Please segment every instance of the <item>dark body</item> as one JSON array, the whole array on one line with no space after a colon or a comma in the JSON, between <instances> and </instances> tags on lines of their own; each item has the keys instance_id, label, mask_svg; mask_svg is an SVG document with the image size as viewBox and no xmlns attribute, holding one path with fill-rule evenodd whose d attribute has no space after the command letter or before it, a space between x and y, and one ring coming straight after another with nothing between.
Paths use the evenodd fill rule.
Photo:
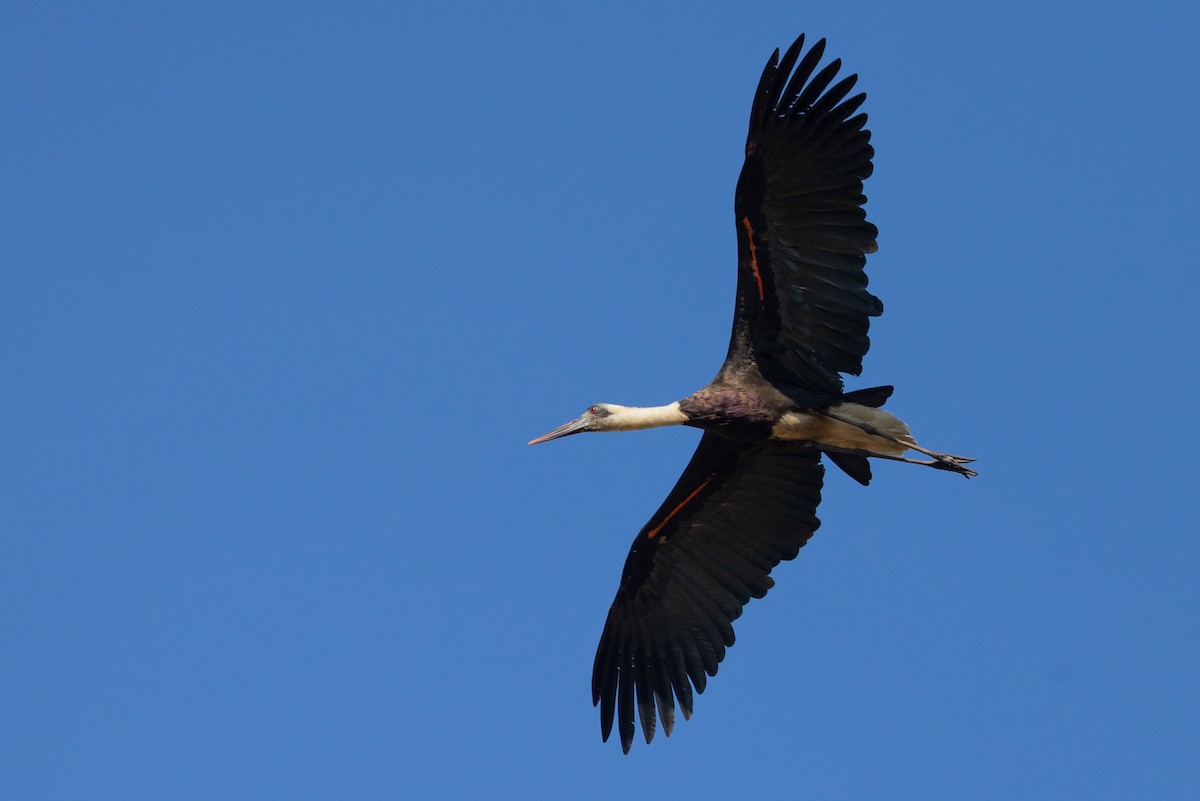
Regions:
<instances>
[{"instance_id":1,"label":"dark body","mask_svg":"<svg viewBox=\"0 0 1200 801\"><path fill-rule=\"evenodd\" d=\"M696 452L668 497L635 538L604 626L593 669L593 701L600 707L603 738L616 722L624 751L630 750L638 718L648 744L659 720L669 735L677 706L689 718L695 692L702 692L734 640L732 624L750 598L761 598L774 585L769 573L781 561L793 558L821 524L816 515L824 473L823 453L863 485L872 479L866 455L896 458L910 441L893 437L886 452L842 447L848 439L796 436L807 431L790 413L806 411L835 426L850 423L859 439L873 427L862 421L893 420L906 437L908 428L879 408L891 393L891 386L843 393L842 374L859 375L868 346L869 319L882 313L882 303L867 290L866 255L876 250L876 228L865 220L863 182L871 173L873 152L864 114L857 113L866 95L851 95L856 75L835 81L841 63L835 60L818 70L825 44L822 39L805 53L802 35L781 58L776 50L763 72L752 103L745 161L735 193L735 229L738 240L738 276L733 325L726 360L712 383L676 404L642 409L601 404L534 443L584 431L624 430L682 423L705 430ZM922 450L937 462L920 462L970 475L957 458ZM848 408L857 421L836 416Z\"/></svg>"},{"instance_id":2,"label":"dark body","mask_svg":"<svg viewBox=\"0 0 1200 801\"><path fill-rule=\"evenodd\" d=\"M775 423L787 412L797 409L796 402L754 373L747 375L743 384L713 383L679 402L680 408L689 418L687 425L720 434L727 437L749 441L755 441L768 438Z\"/></svg>"}]
</instances>

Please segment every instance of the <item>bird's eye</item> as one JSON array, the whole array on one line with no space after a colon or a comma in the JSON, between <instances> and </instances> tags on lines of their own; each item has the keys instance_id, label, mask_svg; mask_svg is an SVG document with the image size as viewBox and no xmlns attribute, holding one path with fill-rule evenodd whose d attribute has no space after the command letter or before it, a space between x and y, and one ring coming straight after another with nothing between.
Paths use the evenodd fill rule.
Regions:
<instances>
[{"instance_id":1,"label":"bird's eye","mask_svg":"<svg viewBox=\"0 0 1200 801\"><path fill-rule=\"evenodd\" d=\"M593 405L587 410L589 414L595 415L600 414L601 411L599 406Z\"/></svg>"}]
</instances>

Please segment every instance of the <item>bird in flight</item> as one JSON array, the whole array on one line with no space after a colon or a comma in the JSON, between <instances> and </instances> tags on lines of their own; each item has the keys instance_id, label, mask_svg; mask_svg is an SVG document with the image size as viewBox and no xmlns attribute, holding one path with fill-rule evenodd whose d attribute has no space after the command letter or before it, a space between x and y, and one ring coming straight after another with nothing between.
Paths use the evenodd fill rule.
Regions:
<instances>
[{"instance_id":1,"label":"bird in flight","mask_svg":"<svg viewBox=\"0 0 1200 801\"><path fill-rule=\"evenodd\" d=\"M891 385L844 392L841 374L859 375L868 346L869 319L882 313L882 303L867 290L866 255L876 251L877 228L865 218L863 182L871 173L873 153L861 108L866 94L851 94L857 75L836 81L840 59L817 69L826 47L823 38L805 52L802 34L781 58L777 49L768 61L754 95L743 164L734 196L738 273L732 333L726 359L712 383L684 399L658 407L630 407L604 403L591 406L579 417L530 442L535 444L583 432L634 430L682 424L704 430L696 451L673 490L634 539L593 662L592 692L606 742L616 719L623 751L630 751L637 714L646 743L652 741L658 720L667 736L672 732L676 703L685 720L691 716L694 692L701 693L735 639L732 624L751 598L762 598L774 584L768 573L781 561L792 559L820 525L816 515L824 472L822 455L863 486L872 478L868 457L913 463L972 477L969 458L931 451L917 444L905 423L881 407L893 392ZM910 450L928 458L909 458Z\"/></svg>"}]
</instances>

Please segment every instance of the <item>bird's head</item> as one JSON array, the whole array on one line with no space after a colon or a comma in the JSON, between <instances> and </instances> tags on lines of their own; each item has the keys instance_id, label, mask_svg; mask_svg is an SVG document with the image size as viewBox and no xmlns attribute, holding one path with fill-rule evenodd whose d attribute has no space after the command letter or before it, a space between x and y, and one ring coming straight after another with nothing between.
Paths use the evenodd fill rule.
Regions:
<instances>
[{"instance_id":1,"label":"bird's head","mask_svg":"<svg viewBox=\"0 0 1200 801\"><path fill-rule=\"evenodd\" d=\"M537 444L570 435L584 432L613 430L617 427L613 424L619 420L621 411L627 408L611 404L596 404L591 406L579 417L541 436L531 440L528 444Z\"/></svg>"}]
</instances>

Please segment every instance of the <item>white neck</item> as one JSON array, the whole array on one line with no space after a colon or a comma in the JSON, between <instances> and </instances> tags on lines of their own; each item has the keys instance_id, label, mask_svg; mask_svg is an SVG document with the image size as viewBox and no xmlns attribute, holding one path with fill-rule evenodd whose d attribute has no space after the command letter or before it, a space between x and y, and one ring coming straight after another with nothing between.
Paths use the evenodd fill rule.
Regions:
<instances>
[{"instance_id":1,"label":"white neck","mask_svg":"<svg viewBox=\"0 0 1200 801\"><path fill-rule=\"evenodd\" d=\"M627 407L610 404L612 413L608 419L606 428L619 431L638 430L664 426L684 424L688 418L680 409L679 401L667 405L654 407Z\"/></svg>"}]
</instances>

